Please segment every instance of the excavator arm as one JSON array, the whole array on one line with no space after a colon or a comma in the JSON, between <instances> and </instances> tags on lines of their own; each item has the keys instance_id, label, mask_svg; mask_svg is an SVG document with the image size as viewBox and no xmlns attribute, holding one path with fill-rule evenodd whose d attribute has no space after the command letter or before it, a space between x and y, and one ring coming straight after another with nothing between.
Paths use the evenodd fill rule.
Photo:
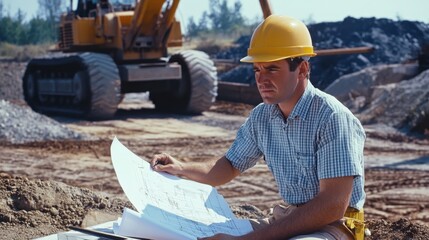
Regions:
<instances>
[{"instance_id":1,"label":"excavator arm","mask_svg":"<svg viewBox=\"0 0 429 240\"><path fill-rule=\"evenodd\" d=\"M331 49L315 50L318 56L336 55L347 54L351 54L368 53L372 52L374 50L373 47L357 47L353 48L347 48ZM272 10L271 5L269 0L259 0L264 19L271 15L272 14Z\"/></svg>"},{"instance_id":2,"label":"excavator arm","mask_svg":"<svg viewBox=\"0 0 429 240\"><path fill-rule=\"evenodd\" d=\"M174 21L174 16L180 0L167 1L155 0L141 0L137 2L134 12L131 24L124 36L124 49L129 50L135 47L139 48L142 47L156 48L161 47L165 36L171 27ZM165 10L162 9L165 5Z\"/></svg>"},{"instance_id":3,"label":"excavator arm","mask_svg":"<svg viewBox=\"0 0 429 240\"><path fill-rule=\"evenodd\" d=\"M271 6L269 0L261 0L259 1L260 3L263 14L264 19L266 18L272 14Z\"/></svg>"}]
</instances>

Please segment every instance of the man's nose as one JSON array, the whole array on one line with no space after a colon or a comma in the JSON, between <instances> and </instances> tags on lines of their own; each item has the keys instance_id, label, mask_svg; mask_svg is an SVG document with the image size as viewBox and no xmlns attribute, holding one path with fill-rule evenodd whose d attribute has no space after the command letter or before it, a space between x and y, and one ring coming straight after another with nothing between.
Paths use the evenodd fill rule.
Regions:
<instances>
[{"instance_id":1,"label":"man's nose","mask_svg":"<svg viewBox=\"0 0 429 240\"><path fill-rule=\"evenodd\" d=\"M265 82L267 82L267 80L266 75L260 72L256 74L255 73L255 77L256 83L261 84Z\"/></svg>"}]
</instances>

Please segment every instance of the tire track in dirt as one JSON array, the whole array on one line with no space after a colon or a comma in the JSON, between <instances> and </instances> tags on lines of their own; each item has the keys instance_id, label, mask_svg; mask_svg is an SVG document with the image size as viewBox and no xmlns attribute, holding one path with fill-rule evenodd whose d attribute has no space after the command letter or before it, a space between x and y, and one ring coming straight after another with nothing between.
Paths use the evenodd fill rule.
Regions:
<instances>
[{"instance_id":1,"label":"tire track in dirt","mask_svg":"<svg viewBox=\"0 0 429 240\"><path fill-rule=\"evenodd\" d=\"M406 216L410 219L424 224L429 225L429 172L425 171L407 170L379 169L366 169L366 182L365 189L367 193L367 198L365 206L366 214L366 218L375 218L392 219L396 220L402 217Z\"/></svg>"}]
</instances>

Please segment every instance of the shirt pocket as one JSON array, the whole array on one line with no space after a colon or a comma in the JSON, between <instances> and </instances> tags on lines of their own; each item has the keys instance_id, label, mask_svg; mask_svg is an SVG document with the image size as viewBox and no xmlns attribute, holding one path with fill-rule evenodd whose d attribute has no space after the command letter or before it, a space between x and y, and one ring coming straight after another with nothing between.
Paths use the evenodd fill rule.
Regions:
<instances>
[{"instance_id":1,"label":"shirt pocket","mask_svg":"<svg viewBox=\"0 0 429 240\"><path fill-rule=\"evenodd\" d=\"M318 189L319 187L319 183L317 175L317 166L316 159L314 154L311 154L297 153L296 156L298 176L298 184L300 188L309 190L314 191Z\"/></svg>"}]
</instances>

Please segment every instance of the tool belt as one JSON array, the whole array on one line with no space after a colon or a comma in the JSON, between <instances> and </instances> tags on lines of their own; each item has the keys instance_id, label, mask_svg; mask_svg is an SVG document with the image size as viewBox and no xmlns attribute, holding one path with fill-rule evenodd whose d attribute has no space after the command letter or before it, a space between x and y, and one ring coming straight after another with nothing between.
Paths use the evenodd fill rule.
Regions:
<instances>
[{"instance_id":1,"label":"tool belt","mask_svg":"<svg viewBox=\"0 0 429 240\"><path fill-rule=\"evenodd\" d=\"M348 229L349 228L352 232L355 240L363 240L365 235L364 209L359 210L349 207L346 211L344 218L345 222L344 223Z\"/></svg>"}]
</instances>

